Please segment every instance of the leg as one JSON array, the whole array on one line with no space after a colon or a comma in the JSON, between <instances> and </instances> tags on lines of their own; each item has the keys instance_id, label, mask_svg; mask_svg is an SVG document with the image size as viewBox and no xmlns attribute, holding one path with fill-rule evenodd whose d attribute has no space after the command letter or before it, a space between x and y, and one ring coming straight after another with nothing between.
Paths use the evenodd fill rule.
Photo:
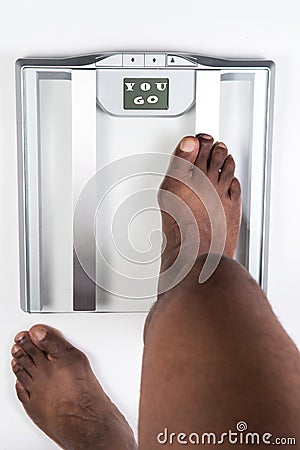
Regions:
<instances>
[{"instance_id":1,"label":"leg","mask_svg":"<svg viewBox=\"0 0 300 450\"><path fill-rule=\"evenodd\" d=\"M248 423L248 432L270 433L275 437L288 436L300 438L300 361L297 349L276 318L263 292L245 269L232 258L236 245L240 215L238 182L233 178L234 164L222 150L215 161L218 149L201 136L192 151L184 153L179 146L174 153L201 168L215 185L223 204L230 234L226 242L224 255L214 274L202 286L198 282L198 277L204 262L210 237L203 206L180 184L167 177L162 185L162 189L175 191L193 210L199 224L201 243L198 258L188 276L172 290L161 295L146 320L140 407L139 442L141 450L162 448L156 437L160 432L160 442L173 441L172 449L182 448L172 433L197 433L214 432L218 436L230 429L236 431L236 425L240 420ZM162 213L163 229L168 241L162 260L162 270L170 266L177 254L179 234L173 231L176 225L172 223L172 218ZM159 198L162 207L164 191Z\"/></svg>"},{"instance_id":2,"label":"leg","mask_svg":"<svg viewBox=\"0 0 300 450\"><path fill-rule=\"evenodd\" d=\"M77 450L81 449L130 450L136 449L136 445L132 431L124 417L104 392L93 373L86 356L67 341L63 337L56 329L43 325L35 325L29 332L25 331L18 334L15 339L15 343L12 349L12 367L17 379L16 387L18 398L22 403L27 413L36 424L40 428L61 447L68 450Z\"/></svg>"}]
</instances>

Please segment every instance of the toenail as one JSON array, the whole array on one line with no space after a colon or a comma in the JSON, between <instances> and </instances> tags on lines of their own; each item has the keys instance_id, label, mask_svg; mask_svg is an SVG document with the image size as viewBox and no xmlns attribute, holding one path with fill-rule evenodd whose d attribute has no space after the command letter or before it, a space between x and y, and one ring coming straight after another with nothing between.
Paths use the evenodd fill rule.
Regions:
<instances>
[{"instance_id":1,"label":"toenail","mask_svg":"<svg viewBox=\"0 0 300 450\"><path fill-rule=\"evenodd\" d=\"M14 367L18 364L16 360L13 359L11 362L11 366Z\"/></svg>"},{"instance_id":2,"label":"toenail","mask_svg":"<svg viewBox=\"0 0 300 450\"><path fill-rule=\"evenodd\" d=\"M222 142L218 142L217 145L220 149L221 148L227 149L227 146Z\"/></svg>"},{"instance_id":3,"label":"toenail","mask_svg":"<svg viewBox=\"0 0 300 450\"><path fill-rule=\"evenodd\" d=\"M227 159L229 159L233 161L234 161L234 159L232 155L230 153L227 157Z\"/></svg>"},{"instance_id":4,"label":"toenail","mask_svg":"<svg viewBox=\"0 0 300 450\"><path fill-rule=\"evenodd\" d=\"M45 337L47 333L45 329L41 328L37 328L33 330L32 329L32 334L37 341L42 341Z\"/></svg>"},{"instance_id":5,"label":"toenail","mask_svg":"<svg viewBox=\"0 0 300 450\"><path fill-rule=\"evenodd\" d=\"M210 135L206 134L200 134L197 136L201 138L202 139L207 140L211 140L214 138Z\"/></svg>"},{"instance_id":6,"label":"toenail","mask_svg":"<svg viewBox=\"0 0 300 450\"><path fill-rule=\"evenodd\" d=\"M12 350L12 354L17 357L20 356L21 356L22 352L22 349L16 346L14 346Z\"/></svg>"},{"instance_id":7,"label":"toenail","mask_svg":"<svg viewBox=\"0 0 300 450\"><path fill-rule=\"evenodd\" d=\"M15 342L20 342L24 340L25 336L25 335L24 333L20 333L18 334L17 334L15 338Z\"/></svg>"},{"instance_id":8,"label":"toenail","mask_svg":"<svg viewBox=\"0 0 300 450\"><path fill-rule=\"evenodd\" d=\"M180 144L180 149L183 151L188 152L192 152L195 148L195 142L193 138L190 138L186 137L188 138L183 138Z\"/></svg>"}]
</instances>

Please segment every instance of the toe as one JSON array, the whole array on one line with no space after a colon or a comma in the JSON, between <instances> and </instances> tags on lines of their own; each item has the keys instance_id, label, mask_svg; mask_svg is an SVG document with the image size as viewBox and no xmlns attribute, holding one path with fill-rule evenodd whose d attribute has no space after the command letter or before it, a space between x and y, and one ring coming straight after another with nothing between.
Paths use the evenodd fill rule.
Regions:
<instances>
[{"instance_id":1,"label":"toe","mask_svg":"<svg viewBox=\"0 0 300 450\"><path fill-rule=\"evenodd\" d=\"M219 182L219 177L221 169L228 154L228 151L226 146L224 143L220 142L221 143L218 143L212 148L211 153L209 160L208 167L208 175L211 181L215 183Z\"/></svg>"},{"instance_id":2,"label":"toe","mask_svg":"<svg viewBox=\"0 0 300 450\"><path fill-rule=\"evenodd\" d=\"M26 331L22 331L20 332L16 335L14 339L15 343L18 343L24 339L24 337L29 333Z\"/></svg>"},{"instance_id":3,"label":"toe","mask_svg":"<svg viewBox=\"0 0 300 450\"><path fill-rule=\"evenodd\" d=\"M16 390L17 396L20 401L25 404L29 401L30 397L28 392L25 388L21 383L17 382L16 385Z\"/></svg>"},{"instance_id":4,"label":"toe","mask_svg":"<svg viewBox=\"0 0 300 450\"><path fill-rule=\"evenodd\" d=\"M36 365L41 361L45 359L45 356L41 350L35 345L34 344L30 337L29 332L25 331L20 333L16 336L15 341L19 347L20 346L23 349L24 353L30 356L34 364Z\"/></svg>"},{"instance_id":5,"label":"toe","mask_svg":"<svg viewBox=\"0 0 300 450\"><path fill-rule=\"evenodd\" d=\"M31 376L28 373L18 362L16 359L13 359L11 363L11 366L14 373L18 380L25 388L29 386L32 380Z\"/></svg>"},{"instance_id":6,"label":"toe","mask_svg":"<svg viewBox=\"0 0 300 450\"><path fill-rule=\"evenodd\" d=\"M193 136L185 136L179 143L175 150L173 154L178 157L182 158L191 162L193 164L198 154L199 146L199 142L197 138Z\"/></svg>"},{"instance_id":7,"label":"toe","mask_svg":"<svg viewBox=\"0 0 300 450\"><path fill-rule=\"evenodd\" d=\"M12 356L16 359L19 364L23 367L32 375L31 371L32 372L36 366L35 366L31 357L25 353L24 349L20 346L16 344L13 345L11 352Z\"/></svg>"},{"instance_id":8,"label":"toe","mask_svg":"<svg viewBox=\"0 0 300 450\"><path fill-rule=\"evenodd\" d=\"M27 370L30 374L31 376L31 372L34 370L35 366L31 357L25 353L24 349L20 346L16 344L13 345L11 352L12 356L17 360L19 364Z\"/></svg>"},{"instance_id":9,"label":"toe","mask_svg":"<svg viewBox=\"0 0 300 450\"><path fill-rule=\"evenodd\" d=\"M192 136L185 136L179 143L174 151L172 156L170 162L169 167L167 171L167 175L171 176L178 175L185 175L189 173L193 169L193 165L197 157L199 149L199 143L198 139Z\"/></svg>"},{"instance_id":10,"label":"toe","mask_svg":"<svg viewBox=\"0 0 300 450\"><path fill-rule=\"evenodd\" d=\"M59 331L51 327L44 325L35 325L30 329L29 333L32 340L37 347L44 352L51 358L59 358L67 351L74 349L74 348L63 336Z\"/></svg>"},{"instance_id":11,"label":"toe","mask_svg":"<svg viewBox=\"0 0 300 450\"><path fill-rule=\"evenodd\" d=\"M235 162L232 156L228 155L224 162L223 166L222 166L219 179L219 183L224 186L224 190L228 190L233 179L235 170Z\"/></svg>"},{"instance_id":12,"label":"toe","mask_svg":"<svg viewBox=\"0 0 300 450\"><path fill-rule=\"evenodd\" d=\"M204 134L198 134L197 137L199 141L200 145L200 149L196 160L195 165L199 168L205 173L207 172L207 167L209 155L213 145L214 140L212 136Z\"/></svg>"},{"instance_id":13,"label":"toe","mask_svg":"<svg viewBox=\"0 0 300 450\"><path fill-rule=\"evenodd\" d=\"M239 181L237 178L233 178L229 188L229 196L234 200L239 200L241 196L241 186Z\"/></svg>"},{"instance_id":14,"label":"toe","mask_svg":"<svg viewBox=\"0 0 300 450\"><path fill-rule=\"evenodd\" d=\"M16 344L14 344L11 350L11 354L12 356L17 358L21 356L26 354L24 350L20 345Z\"/></svg>"}]
</instances>

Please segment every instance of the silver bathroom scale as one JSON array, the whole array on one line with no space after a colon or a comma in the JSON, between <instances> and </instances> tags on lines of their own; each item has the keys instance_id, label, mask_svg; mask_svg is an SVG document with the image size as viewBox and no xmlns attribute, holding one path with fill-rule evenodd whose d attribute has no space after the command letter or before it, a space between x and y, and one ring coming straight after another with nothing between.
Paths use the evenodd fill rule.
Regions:
<instances>
[{"instance_id":1,"label":"silver bathroom scale","mask_svg":"<svg viewBox=\"0 0 300 450\"><path fill-rule=\"evenodd\" d=\"M274 73L274 62L263 60L224 60L192 54L153 52L127 53L113 52L61 59L19 59L16 64L18 133L20 245L21 308L28 312L119 312L148 311L156 298L161 246L160 215L156 198L158 188L167 167L169 156L182 136L206 133L226 143L236 162L236 174L242 185L243 219L236 259L244 265L263 288L267 290L269 199Z\"/></svg>"}]
</instances>

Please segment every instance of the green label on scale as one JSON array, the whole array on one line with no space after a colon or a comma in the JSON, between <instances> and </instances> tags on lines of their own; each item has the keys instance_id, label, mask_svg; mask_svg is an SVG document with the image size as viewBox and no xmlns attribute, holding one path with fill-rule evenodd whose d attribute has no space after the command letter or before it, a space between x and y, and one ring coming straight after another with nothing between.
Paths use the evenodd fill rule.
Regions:
<instances>
[{"instance_id":1,"label":"green label on scale","mask_svg":"<svg viewBox=\"0 0 300 450\"><path fill-rule=\"evenodd\" d=\"M169 97L169 78L125 78L123 81L123 106L125 110L166 110L170 107L168 103Z\"/></svg>"}]
</instances>

